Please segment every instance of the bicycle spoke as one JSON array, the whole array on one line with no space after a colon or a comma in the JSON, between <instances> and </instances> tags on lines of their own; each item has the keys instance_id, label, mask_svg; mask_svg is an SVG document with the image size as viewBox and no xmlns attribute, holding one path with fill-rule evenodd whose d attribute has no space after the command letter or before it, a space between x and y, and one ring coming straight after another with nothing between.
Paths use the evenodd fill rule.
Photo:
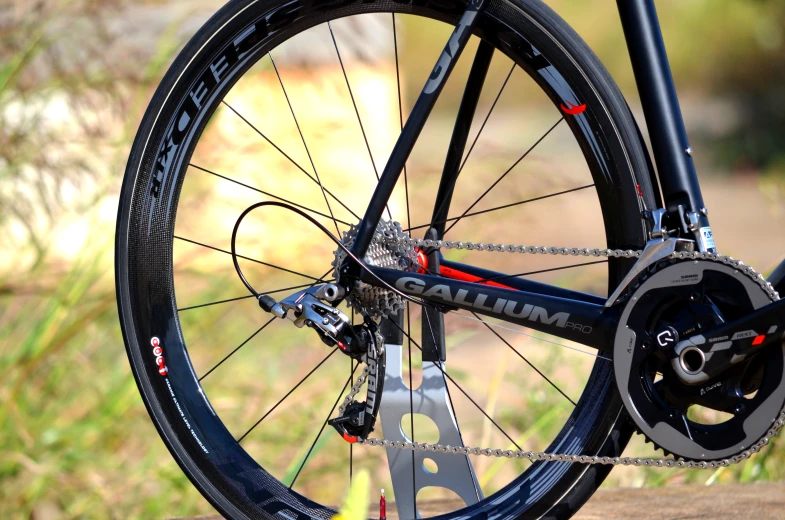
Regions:
<instances>
[{"instance_id":1,"label":"bicycle spoke","mask_svg":"<svg viewBox=\"0 0 785 520\"><path fill-rule=\"evenodd\" d=\"M244 187L254 191L297 207L304 210L334 221L350 227L350 224L342 220L336 218L332 215L328 215L317 211L302 205L259 189L255 187L217 173L189 162L189 166L190 166L196 169Z\"/></svg>"},{"instance_id":2,"label":"bicycle spoke","mask_svg":"<svg viewBox=\"0 0 785 520\"><path fill-rule=\"evenodd\" d=\"M451 315L474 321L478 321L496 328L505 330L524 336L567 349L575 351L592 357L610 361L610 358L605 357L605 354L601 352L597 354L566 345L530 334L525 333L521 331L483 320L483 319L470 316L454 311L450 311Z\"/></svg>"},{"instance_id":3,"label":"bicycle spoke","mask_svg":"<svg viewBox=\"0 0 785 520\"><path fill-rule=\"evenodd\" d=\"M317 170L309 149L289 98L280 74L275 63L271 53L267 52L272 64L280 84L291 113L305 149L307 155L311 165L318 184L322 192L327 207L335 226L338 238L340 236L340 231L335 220L334 214L326 194L325 189L321 181Z\"/></svg>"},{"instance_id":4,"label":"bicycle spoke","mask_svg":"<svg viewBox=\"0 0 785 520\"><path fill-rule=\"evenodd\" d=\"M403 131L403 122L402 101L400 77L399 62L395 17L395 13L391 13L392 19L392 23L395 55L396 75L397 90L399 110L399 131ZM404 163L403 169L406 204L407 226L411 227L410 205L408 183L408 176L406 163Z\"/></svg>"},{"instance_id":5,"label":"bicycle spoke","mask_svg":"<svg viewBox=\"0 0 785 520\"><path fill-rule=\"evenodd\" d=\"M357 219L360 220L360 217L356 214L330 191L329 189L322 187L318 180L311 175L279 147L274 143L254 125L238 112L224 100L221 102L228 107L233 112L259 135L279 152L310 179L319 186L339 204Z\"/></svg>"},{"instance_id":6,"label":"bicycle spoke","mask_svg":"<svg viewBox=\"0 0 785 520\"><path fill-rule=\"evenodd\" d=\"M462 171L472 152L484 128L507 84L515 68L514 62L503 83L481 125L470 147L463 160L459 169L459 173Z\"/></svg>"},{"instance_id":7,"label":"bicycle spoke","mask_svg":"<svg viewBox=\"0 0 785 520\"><path fill-rule=\"evenodd\" d=\"M241 300L254 297L251 293L249 295L211 302L208 303L195 305L178 309L176 310L179 312L210 306ZM260 295L268 295L286 291L310 287L314 285L310 283L269 291L262 292ZM321 277L319 281L323 281L325 283L329 283L335 280L323 280L324 276L333 270L331 269Z\"/></svg>"},{"instance_id":8,"label":"bicycle spoke","mask_svg":"<svg viewBox=\"0 0 785 520\"><path fill-rule=\"evenodd\" d=\"M496 276L489 278L477 280L475 283L481 283L489 281L494 281L537 274L573 268L593 265L607 263L607 260L596 261L588 262L558 267L526 272L517 274Z\"/></svg>"},{"instance_id":9,"label":"bicycle spoke","mask_svg":"<svg viewBox=\"0 0 785 520\"><path fill-rule=\"evenodd\" d=\"M182 312L188 310L211 306L246 299L254 297L253 293L248 295L227 299L201 304L191 306L177 309L178 312ZM302 287L308 286L310 284L304 284Z\"/></svg>"},{"instance_id":10,"label":"bicycle spoke","mask_svg":"<svg viewBox=\"0 0 785 520\"><path fill-rule=\"evenodd\" d=\"M445 377L451 381L456 388L486 417L518 450L522 449L515 441L494 419L490 417L462 387L438 364L434 362L434 364ZM422 352L423 350L421 346L394 321L390 320L415 346Z\"/></svg>"},{"instance_id":11,"label":"bicycle spoke","mask_svg":"<svg viewBox=\"0 0 785 520\"><path fill-rule=\"evenodd\" d=\"M397 93L399 110L399 131L403 130L403 115L400 73L397 39L397 32L395 18L395 13L391 13L393 33L396 74ZM411 341L408 341L408 359L409 381L410 413L410 423L411 441L415 442L414 414L413 407L413 381ZM416 463L415 454L413 450L411 454L412 474L413 518L417 518ZM411 217L407 167L405 162L403 169L406 205L407 227L411 227ZM406 319L408 332L410 335L411 329L410 307L407 303L406 307L407 315Z\"/></svg>"},{"instance_id":12,"label":"bicycle spoke","mask_svg":"<svg viewBox=\"0 0 785 520\"><path fill-rule=\"evenodd\" d=\"M466 213L458 217L449 218L442 221L436 221L429 224L425 224L409 228L403 231L410 231L430 227L438 223L456 221L463 219L504 209L554 197L590 188L596 185L593 183L588 185L578 187L530 199L525 200L471 213ZM450 227L446 230L449 231Z\"/></svg>"},{"instance_id":13,"label":"bicycle spoke","mask_svg":"<svg viewBox=\"0 0 785 520\"><path fill-rule=\"evenodd\" d=\"M197 380L201 381L221 365L233 355L253 338L263 330L271 323L277 318L273 317L263 325L252 334L237 347L233 350L226 356Z\"/></svg>"},{"instance_id":14,"label":"bicycle spoke","mask_svg":"<svg viewBox=\"0 0 785 520\"><path fill-rule=\"evenodd\" d=\"M533 364L487 323L483 321L483 324L500 340L506 345L546 381L557 391L567 399L574 406L577 404L551 380L544 374ZM476 313L472 312L473 315L478 319L480 319Z\"/></svg>"},{"instance_id":15,"label":"bicycle spoke","mask_svg":"<svg viewBox=\"0 0 785 520\"><path fill-rule=\"evenodd\" d=\"M488 121L508 82L515 68L514 62L494 100L470 146L459 167L456 176L456 181L464 168ZM447 203L447 199L443 199L438 210L433 215L435 216L439 214L445 209L443 205ZM430 225L418 226L421 227L433 227L437 224L447 222L452 219L448 219L443 221L433 221Z\"/></svg>"},{"instance_id":16,"label":"bicycle spoke","mask_svg":"<svg viewBox=\"0 0 785 520\"><path fill-rule=\"evenodd\" d=\"M320 279L315 277L294 271L286 268L241 255L237 254L237 257L276 269L317 281L321 281ZM227 254L231 256L231 252L212 246L186 238L174 235L174 238L220 252Z\"/></svg>"},{"instance_id":17,"label":"bicycle spoke","mask_svg":"<svg viewBox=\"0 0 785 520\"><path fill-rule=\"evenodd\" d=\"M317 435L309 449L291 483L288 487L292 489L298 477L305 465L329 420L342 397L344 393L351 383L357 367L359 367L359 364L355 367L343 388L339 393L337 398L321 427Z\"/></svg>"},{"instance_id":18,"label":"bicycle spoke","mask_svg":"<svg viewBox=\"0 0 785 520\"><path fill-rule=\"evenodd\" d=\"M553 125L519 158L476 200L464 211L462 215L455 220L445 231L445 235L477 204L497 185L524 159L564 120L562 116L557 122Z\"/></svg>"},{"instance_id":19,"label":"bicycle spoke","mask_svg":"<svg viewBox=\"0 0 785 520\"><path fill-rule=\"evenodd\" d=\"M271 408L247 431L236 441L239 443L249 434L285 400L303 383L334 354L340 350L335 348L324 358L290 390Z\"/></svg>"},{"instance_id":20,"label":"bicycle spoke","mask_svg":"<svg viewBox=\"0 0 785 520\"><path fill-rule=\"evenodd\" d=\"M348 77L339 49L330 20L327 24L331 36L346 84L355 113L358 121L374 172L378 182L380 178L370 147L367 137L353 94ZM386 208L389 218L392 219L391 213L388 204Z\"/></svg>"}]
</instances>

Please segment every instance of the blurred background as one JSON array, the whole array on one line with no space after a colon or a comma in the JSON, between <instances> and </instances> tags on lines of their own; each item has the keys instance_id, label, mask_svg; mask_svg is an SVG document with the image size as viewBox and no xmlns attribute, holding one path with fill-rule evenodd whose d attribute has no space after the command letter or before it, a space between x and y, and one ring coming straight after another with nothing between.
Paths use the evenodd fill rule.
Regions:
<instances>
[{"instance_id":1,"label":"blurred background","mask_svg":"<svg viewBox=\"0 0 785 520\"><path fill-rule=\"evenodd\" d=\"M0 0L0 353L0 518L155 518L212 512L172 459L151 424L130 373L117 320L112 269L114 227L119 189L131 142L149 100L166 69L188 38L223 4L220 0ZM657 6L718 247L767 274L785 256L785 146L785 0L658 0ZM622 88L641 126L645 127L613 1L547 0L589 44ZM779 480L785 477L785 445L780 437L763 453L739 466L714 472L664 471L642 468L618 468L607 479L605 486L657 486L689 482L710 485L733 481ZM365 93L394 91L392 62L373 68L353 67L352 80L367 124L377 165L381 167L395 137L398 105L377 105ZM315 75L295 49L282 50L281 62L304 111L321 116L323 126L352 115L333 108L329 85L343 86L339 68ZM419 30L417 22L403 19L398 29L402 69L404 117L448 32ZM251 149L250 139L226 113L217 113L214 131L208 132L195 158L215 164L227 134ZM200 257L183 248L176 257L190 260L180 276L189 288L177 298L197 303L224 294L201 282ZM445 145L463 85L451 81L437 107L428 134ZM502 97L500 109L513 126L532 103L513 94ZM545 280L599 293L605 290L591 273ZM412 156L411 167L438 174L444 155L420 151ZM232 328L220 314L193 322L197 334L213 334L216 326ZM560 223L532 219L526 226L542 230L536 241L544 244ZM344 135L333 127L315 147L340 147ZM479 164L490 164L508 149L484 146ZM347 176L361 167L350 162L358 155L346 149L339 163ZM580 236L570 246L600 247L602 237ZM242 83L233 91L239 107L253 101ZM488 83L499 84L507 70L495 61ZM545 426L524 423L518 429L536 439ZM627 453L652 454L640 439L634 439ZM261 109L289 118L288 111L274 101ZM518 384L499 364L493 379ZM530 404L543 413L551 407L548 395ZM205 184L195 181L183 189L198 196ZM491 462L481 470L491 479L500 469ZM493 98L490 91L482 99L478 113L484 113ZM568 373L563 377L577 393L580 381ZM282 142L296 143L297 136L282 130ZM477 443L494 440L478 429ZM455 73L468 70L470 52ZM351 33L351 27L338 30L339 39ZM227 400L226 409L246 413Z\"/></svg>"}]
</instances>

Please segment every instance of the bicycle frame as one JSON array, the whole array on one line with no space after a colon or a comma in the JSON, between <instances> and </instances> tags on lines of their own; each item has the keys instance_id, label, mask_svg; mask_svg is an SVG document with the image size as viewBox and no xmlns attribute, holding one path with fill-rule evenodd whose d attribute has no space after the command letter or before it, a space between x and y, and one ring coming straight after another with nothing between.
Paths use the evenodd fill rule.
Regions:
<instances>
[{"instance_id":1,"label":"bicycle frame","mask_svg":"<svg viewBox=\"0 0 785 520\"><path fill-rule=\"evenodd\" d=\"M610 350L618 320L618 309L603 306L605 299L444 260L434 250L428 256L430 265L429 274L414 273L371 267L372 272L405 294L416 296L445 309L459 308L486 315L581 343L599 350ZM653 172L646 172L652 179L652 187L660 186L664 223L669 229L678 228L694 234L697 247L702 251L714 252L707 212L704 205L653 0L616 0L651 140L653 156L659 173L659 184ZM352 250L360 259L364 256L383 211L418 136L488 0L470 0L466 8L419 97L396 143L361 223ZM434 208L429 238L441 238L472 119L493 52L491 44L480 42L459 109ZM356 276L369 283L379 283L365 273L356 272ZM436 345L438 358L445 359L443 345ZM442 324L435 323L435 330L441 332ZM492 280L504 279L503 285Z\"/></svg>"}]
</instances>

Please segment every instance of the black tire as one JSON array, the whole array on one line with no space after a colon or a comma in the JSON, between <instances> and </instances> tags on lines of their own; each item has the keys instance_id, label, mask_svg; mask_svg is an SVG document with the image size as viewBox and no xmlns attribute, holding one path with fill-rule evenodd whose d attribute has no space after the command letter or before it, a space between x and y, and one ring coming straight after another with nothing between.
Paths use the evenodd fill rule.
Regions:
<instances>
[{"instance_id":1,"label":"black tire","mask_svg":"<svg viewBox=\"0 0 785 520\"><path fill-rule=\"evenodd\" d=\"M129 360L143 400L162 439L193 484L227 518L270 518L283 509L295 517L331 518L333 511L287 489L256 463L232 437L201 392L179 326L172 282L172 237L179 193L193 146L223 95L268 48L307 28L331 19L371 11L417 14L454 24L465 7L460 0L416 1L414 6L407 3L352 1L329 3L270 0L232 0L198 32L177 58L155 94L140 127L130 155L121 194L116 231L116 287L120 319ZM645 242L640 210L655 204L647 153L622 95L590 49L554 12L537 0L493 0L477 25L476 35L493 44L532 76L557 106L572 99L586 104L585 113L566 119L582 149L593 177L604 219L608 248L641 249ZM471 507L450 514L445 517L568 518L580 508L606 477L611 467L560 463L537 463L500 492ZM620 456L632 432L612 378L611 363L597 361L573 415L547 451L609 456ZM609 261L609 290L614 288L631 264L628 260ZM221 80L204 83L210 65L229 52L231 66L220 72ZM161 377L150 340L159 337L169 375ZM187 95L198 88L199 106ZM245 33L240 45L231 43Z\"/></svg>"}]
</instances>

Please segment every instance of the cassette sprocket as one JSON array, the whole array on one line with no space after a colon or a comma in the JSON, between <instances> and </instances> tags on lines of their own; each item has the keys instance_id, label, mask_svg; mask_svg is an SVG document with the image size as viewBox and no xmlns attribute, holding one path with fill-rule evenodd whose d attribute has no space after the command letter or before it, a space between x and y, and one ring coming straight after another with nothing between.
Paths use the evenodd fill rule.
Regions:
<instances>
[{"instance_id":1,"label":"cassette sprocket","mask_svg":"<svg viewBox=\"0 0 785 520\"><path fill-rule=\"evenodd\" d=\"M382 219L377 226L372 240L363 260L368 265L399 270L409 270L415 265L416 253L414 247L408 243L409 233L404 232L399 222ZM387 289L370 285L362 282L357 282L347 298L348 305L358 309L362 309L374 318L387 317L397 314L402 307L404 302L401 296ZM340 269L346 257L346 253L339 247L335 252L335 258L332 264L334 268L334 275L336 279L340 278ZM358 227L353 225L348 231L343 233L342 242L346 247L351 247L356 238Z\"/></svg>"}]
</instances>

